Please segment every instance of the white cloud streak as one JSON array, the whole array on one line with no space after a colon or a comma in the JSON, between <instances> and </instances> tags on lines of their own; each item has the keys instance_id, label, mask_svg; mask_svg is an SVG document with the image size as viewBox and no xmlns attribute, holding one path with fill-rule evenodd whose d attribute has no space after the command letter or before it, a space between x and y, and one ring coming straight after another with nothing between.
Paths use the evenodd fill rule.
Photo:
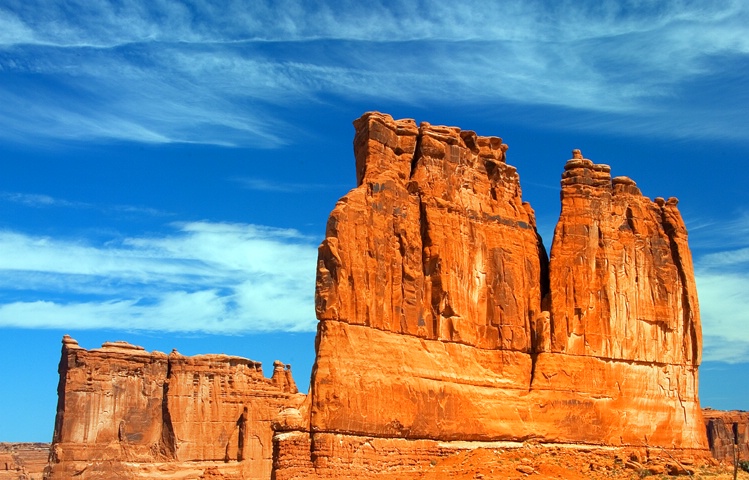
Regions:
<instances>
[{"instance_id":1,"label":"white cloud streak","mask_svg":"<svg viewBox=\"0 0 749 480\"><path fill-rule=\"evenodd\" d=\"M330 189L332 185L328 184L300 183L295 183L272 181L260 178L246 177L232 179L243 187L249 190L264 192L281 193L303 193L317 190ZM347 187L342 185L341 188Z\"/></svg>"},{"instance_id":2,"label":"white cloud streak","mask_svg":"<svg viewBox=\"0 0 749 480\"><path fill-rule=\"evenodd\" d=\"M313 296L316 246L311 240L295 231L248 225L200 222L176 224L177 232L166 236L129 238L114 244L93 245L85 242L31 236L16 232L0 232L0 249L5 253L0 260L0 287L5 297L0 309L0 327L145 330L223 333L274 331L309 331L315 328ZM50 300L63 297L65 301Z\"/></svg>"},{"instance_id":3,"label":"white cloud streak","mask_svg":"<svg viewBox=\"0 0 749 480\"><path fill-rule=\"evenodd\" d=\"M705 360L721 361L731 363L749 362L749 236L749 216L743 215L733 221L718 225L707 226L697 230L697 241L692 243L697 246L717 246L715 239L719 238L723 239L722 249L697 256L695 263L695 269L703 326Z\"/></svg>"},{"instance_id":4,"label":"white cloud streak","mask_svg":"<svg viewBox=\"0 0 749 480\"><path fill-rule=\"evenodd\" d=\"M730 71L749 54L749 7L743 1L597 2L509 1L490 9L484 2L427 1L404 4L346 2L329 5L323 2L177 2L169 1L112 3L107 1L67 2L8 2L0 10L0 74L9 78L0 89L0 127L6 137L20 140L42 132L55 139L111 139L158 143L183 142L269 146L283 144L293 128L279 111L301 104L313 105L326 95L408 102L459 100L467 104L517 104L566 108L597 115L580 121L617 128L646 129L657 134L742 136L734 121L741 118L739 106L723 105L721 114L687 101L691 82Z\"/></svg>"},{"instance_id":5,"label":"white cloud streak","mask_svg":"<svg viewBox=\"0 0 749 480\"><path fill-rule=\"evenodd\" d=\"M154 208L130 205L98 205L86 202L74 201L54 197L44 194L34 194L15 192L8 192L0 191L0 200L18 204L28 207L39 208L66 208L90 210L97 210L106 213L122 214L123 213L133 213L144 214L152 216L166 216L170 214Z\"/></svg>"}]
</instances>

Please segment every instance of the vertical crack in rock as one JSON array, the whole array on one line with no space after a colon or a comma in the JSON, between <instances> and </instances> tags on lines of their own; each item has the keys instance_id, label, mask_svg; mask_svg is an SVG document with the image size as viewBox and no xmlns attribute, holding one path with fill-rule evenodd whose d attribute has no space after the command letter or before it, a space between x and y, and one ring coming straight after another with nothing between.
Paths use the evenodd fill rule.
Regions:
<instances>
[{"instance_id":1,"label":"vertical crack in rock","mask_svg":"<svg viewBox=\"0 0 749 480\"><path fill-rule=\"evenodd\" d=\"M244 405L242 413L237 421L238 431L237 457L237 461L243 461L245 456L245 439L247 435L248 407Z\"/></svg>"},{"instance_id":2,"label":"vertical crack in rock","mask_svg":"<svg viewBox=\"0 0 749 480\"><path fill-rule=\"evenodd\" d=\"M427 318L431 318L432 333L431 338L436 339L440 336L439 314L440 306L440 301L443 295L441 282L439 272L439 256L432 248L432 243L429 232L429 224L427 216L427 207L419 195L419 228L422 251L422 270L425 281L425 286L428 290L427 297L429 300L428 310L426 313Z\"/></svg>"},{"instance_id":3,"label":"vertical crack in rock","mask_svg":"<svg viewBox=\"0 0 749 480\"><path fill-rule=\"evenodd\" d=\"M528 385L529 390L533 388L536 372L536 368L539 354L550 350L551 346L550 341L553 336L552 324L549 316L550 302L549 258L540 233L536 232L538 256L540 271L539 285L540 293L539 303L541 310L540 312L529 312L530 332L531 346L529 350L531 358L531 368L530 379Z\"/></svg>"},{"instance_id":4,"label":"vertical crack in rock","mask_svg":"<svg viewBox=\"0 0 749 480\"><path fill-rule=\"evenodd\" d=\"M420 158L422 138L421 130L419 129L416 139L412 158L410 163L411 167L408 179L410 180L413 178L415 172Z\"/></svg>"},{"instance_id":5,"label":"vertical crack in rock","mask_svg":"<svg viewBox=\"0 0 749 480\"><path fill-rule=\"evenodd\" d=\"M539 254L540 274L540 297L539 301L542 311L548 311L549 309L550 280L549 275L549 257L541 236L540 233L536 232L537 242L537 246Z\"/></svg>"},{"instance_id":6,"label":"vertical crack in rock","mask_svg":"<svg viewBox=\"0 0 749 480\"><path fill-rule=\"evenodd\" d=\"M172 378L172 366L171 359L167 359L167 370L166 377L163 382L163 389L161 406L162 420L162 424L160 444L160 452L166 459L172 459L176 458L176 437L175 435L168 403L169 393L169 385Z\"/></svg>"}]
</instances>

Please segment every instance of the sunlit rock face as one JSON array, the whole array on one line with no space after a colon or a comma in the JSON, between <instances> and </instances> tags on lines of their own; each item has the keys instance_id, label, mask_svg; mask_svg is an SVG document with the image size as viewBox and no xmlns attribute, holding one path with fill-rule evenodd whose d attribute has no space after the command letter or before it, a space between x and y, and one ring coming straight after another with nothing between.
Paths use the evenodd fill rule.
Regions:
<instances>
[{"instance_id":1,"label":"sunlit rock face","mask_svg":"<svg viewBox=\"0 0 749 480\"><path fill-rule=\"evenodd\" d=\"M270 478L272 462L272 422L283 408L300 405L305 396L298 394L289 367L278 362L271 379L264 377L260 363L238 357L223 355L182 356L175 351L168 355L160 352L147 352L142 348L123 342L107 342L99 349L87 350L80 347L75 340L67 336L63 340L57 415L47 479L174 478L197 478L202 474L220 475L214 478Z\"/></svg>"},{"instance_id":2,"label":"sunlit rock face","mask_svg":"<svg viewBox=\"0 0 749 480\"><path fill-rule=\"evenodd\" d=\"M693 269L684 226L674 199L650 201L628 177L611 178L609 166L596 164L574 151L562 174L562 209L548 260L535 225L534 210L522 200L517 170L506 163L507 146L497 137L479 137L473 132L370 113L357 120L354 145L358 185L338 202L330 216L326 236L319 249L316 300L318 320L317 355L309 400L309 432L278 435L278 479L322 475L327 465L341 466L339 455L355 455L365 438L392 439L399 447L380 445L381 452L391 447L407 457L407 440L422 442L415 451L436 456L442 441L533 441L629 446L653 446L705 453L707 445L697 394L697 369L700 360L701 332ZM306 451L306 464L298 458Z\"/></svg>"},{"instance_id":3,"label":"sunlit rock face","mask_svg":"<svg viewBox=\"0 0 749 480\"><path fill-rule=\"evenodd\" d=\"M626 177L611 178L608 165L596 165L576 151L565 167L562 182L562 208L552 247L550 274L551 281L552 351L570 354L659 364L698 365L701 351L699 312L691 256L687 244L686 228L677 208L676 198L651 200L643 196L633 181Z\"/></svg>"},{"instance_id":4,"label":"sunlit rock face","mask_svg":"<svg viewBox=\"0 0 749 480\"><path fill-rule=\"evenodd\" d=\"M41 479L46 466L49 455L49 444L36 442L34 443L6 443L0 442L0 480L12 480Z\"/></svg>"},{"instance_id":5,"label":"sunlit rock face","mask_svg":"<svg viewBox=\"0 0 749 480\"><path fill-rule=\"evenodd\" d=\"M522 202L517 170L505 163L505 146L500 138L484 137L452 127L439 127L423 124L418 129L412 120L394 121L385 115L369 114L356 122L355 151L359 186L343 198L332 212L318 262L317 314L322 322L329 320L432 340L446 341L488 349L528 353L530 347L529 320L541 312L542 267L546 266L546 255L535 228L535 215L528 204Z\"/></svg>"}]
</instances>

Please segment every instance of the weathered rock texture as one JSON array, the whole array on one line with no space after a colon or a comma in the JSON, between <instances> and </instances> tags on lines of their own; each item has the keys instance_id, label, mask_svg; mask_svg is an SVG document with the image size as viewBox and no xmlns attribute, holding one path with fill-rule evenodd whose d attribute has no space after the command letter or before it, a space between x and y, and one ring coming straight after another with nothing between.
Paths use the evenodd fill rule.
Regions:
<instances>
[{"instance_id":1,"label":"weathered rock texture","mask_svg":"<svg viewBox=\"0 0 749 480\"><path fill-rule=\"evenodd\" d=\"M733 465L734 455L739 459L749 461L749 412L743 411L719 411L706 408L703 412L711 452L715 458Z\"/></svg>"},{"instance_id":2,"label":"weathered rock texture","mask_svg":"<svg viewBox=\"0 0 749 480\"><path fill-rule=\"evenodd\" d=\"M41 480L49 457L49 443L0 443L0 480Z\"/></svg>"},{"instance_id":3,"label":"weathered rock texture","mask_svg":"<svg viewBox=\"0 0 749 480\"><path fill-rule=\"evenodd\" d=\"M221 478L270 478L272 461L272 422L283 408L300 404L306 396L298 394L288 367L277 361L272 379L264 377L260 363L242 358L224 355L183 356L175 351L168 355L158 352L147 353L144 349L122 342L105 343L101 349L85 350L67 335L63 340L57 415L48 475L49 479L69 479L154 478L156 471L160 477L196 478L213 472Z\"/></svg>"},{"instance_id":4,"label":"weathered rock texture","mask_svg":"<svg viewBox=\"0 0 749 480\"><path fill-rule=\"evenodd\" d=\"M518 174L505 160L506 145L497 137L479 137L473 132L370 113L356 121L355 151L358 186L339 201L330 217L325 239L319 248L316 305L319 323L316 360L309 399L309 430L287 431L276 436L276 479L362 474L361 462L388 465L401 454L417 462L439 453L447 441L516 441L661 447L703 455L708 447L697 395L697 368L700 362L701 336L697 299L685 228L674 199L652 201L642 195L633 181L625 177L611 178L608 166L595 164L576 151L566 165L562 181L562 209L549 261L536 229L533 209L522 201Z\"/></svg>"},{"instance_id":5,"label":"weathered rock texture","mask_svg":"<svg viewBox=\"0 0 749 480\"><path fill-rule=\"evenodd\" d=\"M575 150L574 158L567 162L562 180L562 209L552 245L550 274L553 327L551 351L570 354L646 363L694 366L700 364L701 342L698 306L691 256L687 244L686 228L676 206L676 198L651 200L641 194L634 181L626 177L611 178L608 165L596 165Z\"/></svg>"}]
</instances>

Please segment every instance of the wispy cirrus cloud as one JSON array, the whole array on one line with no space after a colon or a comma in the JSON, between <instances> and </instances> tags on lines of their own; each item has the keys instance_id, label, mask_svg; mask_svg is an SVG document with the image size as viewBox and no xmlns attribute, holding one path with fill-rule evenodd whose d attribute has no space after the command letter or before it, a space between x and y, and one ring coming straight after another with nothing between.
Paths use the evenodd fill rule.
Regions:
<instances>
[{"instance_id":1,"label":"wispy cirrus cloud","mask_svg":"<svg viewBox=\"0 0 749 480\"><path fill-rule=\"evenodd\" d=\"M93 210L97 210L106 213L112 213L116 214L125 213L135 213L153 216L166 216L171 215L167 212L149 207L133 205L99 205L85 202L75 201L59 198L44 194L36 194L16 192L10 192L0 191L0 200L18 204L28 207L37 208L53 208L51 207Z\"/></svg>"},{"instance_id":2,"label":"wispy cirrus cloud","mask_svg":"<svg viewBox=\"0 0 749 480\"><path fill-rule=\"evenodd\" d=\"M278 193L302 193L317 190L330 189L332 185L326 184L304 183L295 183L267 180L268 179L249 177L240 177L232 180L247 189L261 192Z\"/></svg>"},{"instance_id":3,"label":"wispy cirrus cloud","mask_svg":"<svg viewBox=\"0 0 749 480\"><path fill-rule=\"evenodd\" d=\"M5 252L0 262L0 288L4 293L0 308L1 327L149 330L172 332L232 333L270 331L309 331L315 327L313 296L317 244L296 231L241 224L194 222L174 225L174 233L158 237L133 237L101 244L33 236L11 231L0 232L0 248Z\"/></svg>"},{"instance_id":4,"label":"wispy cirrus cloud","mask_svg":"<svg viewBox=\"0 0 749 480\"><path fill-rule=\"evenodd\" d=\"M89 204L78 202L71 202L66 200L54 198L54 197L44 194L30 194L14 192L0 192L0 198L7 201L33 207L48 207L52 206L77 207L89 208Z\"/></svg>"},{"instance_id":5,"label":"wispy cirrus cloud","mask_svg":"<svg viewBox=\"0 0 749 480\"><path fill-rule=\"evenodd\" d=\"M416 4L380 2L226 2L216 5L203 2L56 2L41 0L0 6L0 75L5 76L0 92L0 132L18 141L41 132L53 139L112 139L154 143L189 142L272 147L288 141L290 131L301 127L282 112L300 105L313 106L329 95L383 101L438 103L458 99L464 104L548 106L579 112L558 121L570 128L626 129L675 136L699 135L742 138L743 110L735 97L746 98L740 80L724 81L719 89L710 87L710 78L749 66L749 6L738 0L717 2L677 0L659 3L510 1L492 9L482 2L435 1ZM700 102L705 95L718 100Z\"/></svg>"}]
</instances>

